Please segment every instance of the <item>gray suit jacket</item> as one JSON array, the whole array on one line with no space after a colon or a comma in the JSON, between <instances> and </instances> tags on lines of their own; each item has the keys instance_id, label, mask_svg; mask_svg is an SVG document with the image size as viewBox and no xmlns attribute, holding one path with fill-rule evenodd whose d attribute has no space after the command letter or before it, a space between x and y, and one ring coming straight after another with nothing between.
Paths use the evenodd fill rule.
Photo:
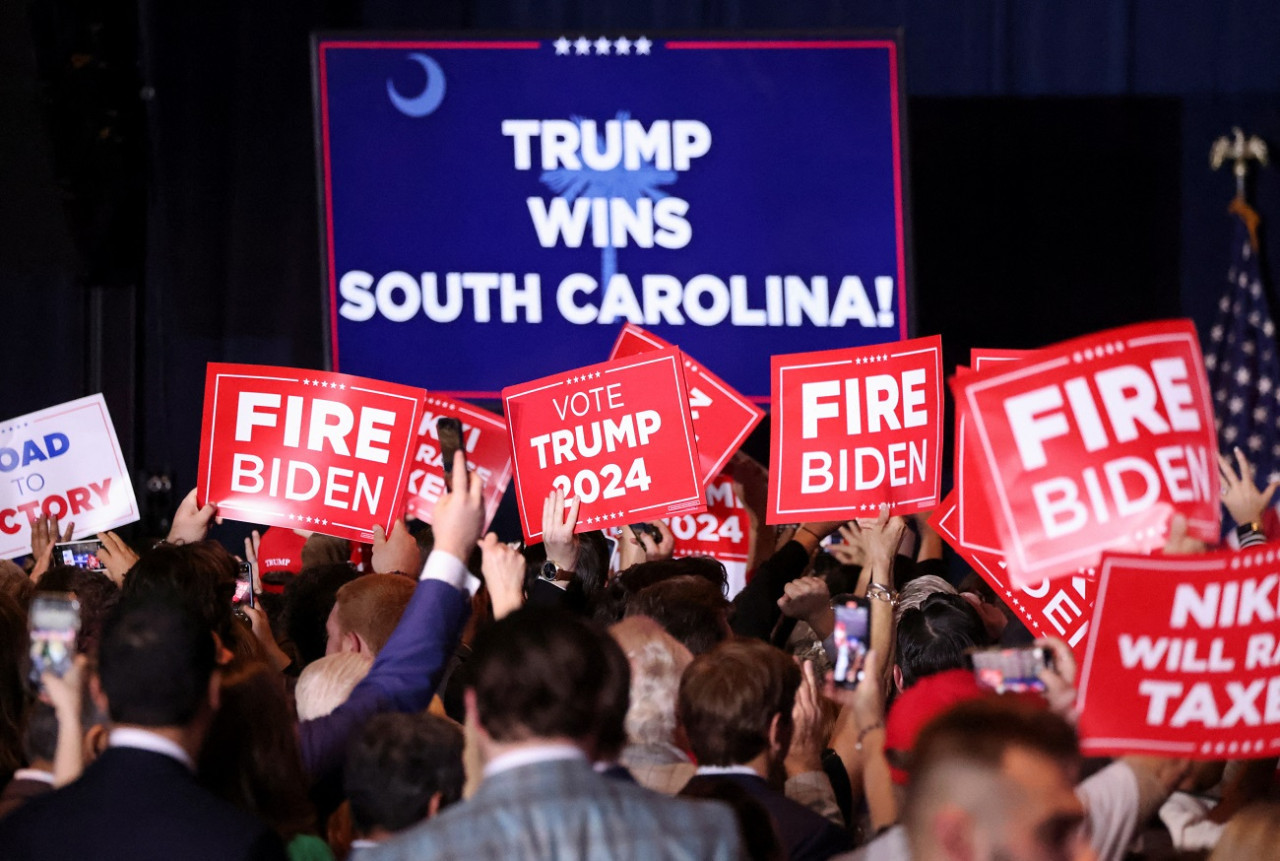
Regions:
<instances>
[{"instance_id":1,"label":"gray suit jacket","mask_svg":"<svg viewBox=\"0 0 1280 861\"><path fill-rule=\"evenodd\" d=\"M561 760L522 766L485 779L476 794L360 857L374 861L447 858L562 859L566 861L658 861L664 859L727 861L742 857L743 851L735 816L726 805L667 797L626 781L613 780L595 773L587 762Z\"/></svg>"}]
</instances>

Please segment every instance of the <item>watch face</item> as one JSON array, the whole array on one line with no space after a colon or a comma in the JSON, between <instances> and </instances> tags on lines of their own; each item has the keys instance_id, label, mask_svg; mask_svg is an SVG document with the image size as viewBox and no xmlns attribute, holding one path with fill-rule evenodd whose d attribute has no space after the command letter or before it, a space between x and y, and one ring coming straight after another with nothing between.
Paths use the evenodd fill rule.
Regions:
<instances>
[{"instance_id":1,"label":"watch face","mask_svg":"<svg viewBox=\"0 0 1280 861\"><path fill-rule=\"evenodd\" d=\"M540 572L540 576L544 579L553 581L557 579L558 569L554 563L548 561L543 563Z\"/></svg>"}]
</instances>

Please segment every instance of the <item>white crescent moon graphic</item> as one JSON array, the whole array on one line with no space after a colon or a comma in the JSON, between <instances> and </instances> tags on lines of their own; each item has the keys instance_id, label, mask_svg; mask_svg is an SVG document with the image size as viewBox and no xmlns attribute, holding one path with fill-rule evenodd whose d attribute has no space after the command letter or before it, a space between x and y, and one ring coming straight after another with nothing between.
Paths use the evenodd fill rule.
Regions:
<instances>
[{"instance_id":1,"label":"white crescent moon graphic","mask_svg":"<svg viewBox=\"0 0 1280 861\"><path fill-rule=\"evenodd\" d=\"M392 80L388 78L386 83L388 96L396 109L407 116L418 118L429 115L439 107L445 95L445 77L442 69L433 59L423 53L412 53L407 56L422 66L427 78L425 89L419 95L409 98L401 95L396 89Z\"/></svg>"}]
</instances>

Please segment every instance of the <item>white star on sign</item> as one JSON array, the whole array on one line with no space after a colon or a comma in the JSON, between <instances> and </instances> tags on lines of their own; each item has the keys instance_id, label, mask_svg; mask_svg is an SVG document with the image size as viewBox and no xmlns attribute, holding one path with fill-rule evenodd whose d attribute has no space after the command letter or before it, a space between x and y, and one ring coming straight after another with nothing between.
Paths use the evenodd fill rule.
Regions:
<instances>
[{"instance_id":1,"label":"white star on sign","mask_svg":"<svg viewBox=\"0 0 1280 861\"><path fill-rule=\"evenodd\" d=\"M640 55L649 55L652 42L642 35L639 39L634 42L636 53Z\"/></svg>"},{"instance_id":2,"label":"white star on sign","mask_svg":"<svg viewBox=\"0 0 1280 861\"><path fill-rule=\"evenodd\" d=\"M575 51L576 55L588 55L590 52L591 42L583 36L578 38L574 43Z\"/></svg>"},{"instance_id":3,"label":"white star on sign","mask_svg":"<svg viewBox=\"0 0 1280 861\"><path fill-rule=\"evenodd\" d=\"M563 36L562 36L553 43L556 55L568 55L570 50L571 43Z\"/></svg>"},{"instance_id":4,"label":"white star on sign","mask_svg":"<svg viewBox=\"0 0 1280 861\"><path fill-rule=\"evenodd\" d=\"M604 37L602 36L594 42L597 55L606 55L610 53L610 49L612 46L612 42Z\"/></svg>"},{"instance_id":5,"label":"white star on sign","mask_svg":"<svg viewBox=\"0 0 1280 861\"><path fill-rule=\"evenodd\" d=\"M624 36L618 38L615 42L615 53L619 55L629 55L632 43Z\"/></svg>"}]
</instances>

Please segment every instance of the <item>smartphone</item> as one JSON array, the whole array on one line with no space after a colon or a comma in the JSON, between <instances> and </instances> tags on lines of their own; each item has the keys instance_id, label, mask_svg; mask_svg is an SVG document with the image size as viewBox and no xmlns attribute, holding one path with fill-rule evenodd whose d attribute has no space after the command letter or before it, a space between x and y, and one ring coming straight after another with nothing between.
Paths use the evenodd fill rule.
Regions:
<instances>
[{"instance_id":1,"label":"smartphone","mask_svg":"<svg viewBox=\"0 0 1280 861\"><path fill-rule=\"evenodd\" d=\"M102 571L107 568L101 561L99 555L103 542L95 539L61 543L55 543L53 557L54 564L82 567L92 571Z\"/></svg>"},{"instance_id":2,"label":"smartphone","mask_svg":"<svg viewBox=\"0 0 1280 861\"><path fill-rule=\"evenodd\" d=\"M658 528L647 522L630 524L629 527L637 539L640 539L643 535L647 534L651 536L655 544L660 544L662 540L662 534Z\"/></svg>"},{"instance_id":3,"label":"smartphone","mask_svg":"<svg viewBox=\"0 0 1280 861\"><path fill-rule=\"evenodd\" d=\"M967 660L979 685L996 693L1037 691L1044 692L1045 686L1038 676L1042 670L1053 668L1052 651L1044 647L1003 648L1004 647L974 648L966 651Z\"/></svg>"},{"instance_id":4,"label":"smartphone","mask_svg":"<svg viewBox=\"0 0 1280 861\"><path fill-rule=\"evenodd\" d=\"M248 606L255 607L252 579L252 566L248 561L239 563L237 574L235 591L232 601L233 607Z\"/></svg>"},{"instance_id":5,"label":"smartphone","mask_svg":"<svg viewBox=\"0 0 1280 861\"><path fill-rule=\"evenodd\" d=\"M867 598L850 599L834 606L835 618L833 637L835 654L831 656L834 665L833 680L836 685L845 688L854 688L863 676L863 666L870 639L870 606Z\"/></svg>"},{"instance_id":6,"label":"smartphone","mask_svg":"<svg viewBox=\"0 0 1280 861\"><path fill-rule=\"evenodd\" d=\"M449 417L440 417L437 422L437 437L441 447L442 468L446 486L451 492L452 467L456 451L462 451L465 460L465 451L462 440L463 434L462 423L457 418Z\"/></svg>"},{"instance_id":7,"label":"smartphone","mask_svg":"<svg viewBox=\"0 0 1280 861\"><path fill-rule=\"evenodd\" d=\"M43 672L51 672L61 677L70 669L76 652L76 639L80 626L80 605L71 593L44 592L34 595L29 611L30 655L30 678L38 688Z\"/></svg>"}]
</instances>

